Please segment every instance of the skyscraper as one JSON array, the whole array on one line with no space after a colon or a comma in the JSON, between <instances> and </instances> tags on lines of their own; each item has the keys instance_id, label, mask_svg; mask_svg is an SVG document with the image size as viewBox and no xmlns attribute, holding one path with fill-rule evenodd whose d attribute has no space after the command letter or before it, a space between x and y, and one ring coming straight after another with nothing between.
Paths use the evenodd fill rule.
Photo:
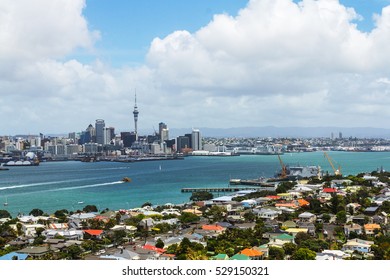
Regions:
<instances>
[{"instance_id":1,"label":"skyscraper","mask_svg":"<svg viewBox=\"0 0 390 280\"><path fill-rule=\"evenodd\" d=\"M138 141L138 132L137 128L138 114L139 114L137 106L136 93L135 94L135 104L133 112L134 118L134 125L135 129L134 130L136 137L136 141Z\"/></svg>"},{"instance_id":2,"label":"skyscraper","mask_svg":"<svg viewBox=\"0 0 390 280\"><path fill-rule=\"evenodd\" d=\"M192 131L191 140L192 148L194 151L198 150L202 150L202 140L200 132L198 129L193 129Z\"/></svg>"},{"instance_id":3,"label":"skyscraper","mask_svg":"<svg viewBox=\"0 0 390 280\"><path fill-rule=\"evenodd\" d=\"M98 144L104 145L104 132L105 124L104 120L101 119L97 119L95 124L96 142Z\"/></svg>"}]
</instances>

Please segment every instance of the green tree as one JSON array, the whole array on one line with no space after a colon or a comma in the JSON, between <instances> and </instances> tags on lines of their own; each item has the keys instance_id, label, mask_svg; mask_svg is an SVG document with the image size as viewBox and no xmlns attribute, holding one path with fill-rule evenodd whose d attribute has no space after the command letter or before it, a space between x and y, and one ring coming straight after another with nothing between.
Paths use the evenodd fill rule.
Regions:
<instances>
[{"instance_id":1,"label":"green tree","mask_svg":"<svg viewBox=\"0 0 390 280\"><path fill-rule=\"evenodd\" d=\"M83 211L87 213L94 212L98 212L98 210L96 206L94 205L86 205L83 209Z\"/></svg>"},{"instance_id":2,"label":"green tree","mask_svg":"<svg viewBox=\"0 0 390 280\"><path fill-rule=\"evenodd\" d=\"M145 202L145 203L141 205L141 208L149 206L149 207L153 205L152 204L151 202Z\"/></svg>"},{"instance_id":3,"label":"green tree","mask_svg":"<svg viewBox=\"0 0 390 280\"><path fill-rule=\"evenodd\" d=\"M297 245L293 243L284 243L282 247L285 252L286 255L292 255L297 249Z\"/></svg>"},{"instance_id":4,"label":"green tree","mask_svg":"<svg viewBox=\"0 0 390 280\"><path fill-rule=\"evenodd\" d=\"M164 244L165 245L163 241L159 238L158 239L156 242L155 246L158 248L164 248Z\"/></svg>"},{"instance_id":5,"label":"green tree","mask_svg":"<svg viewBox=\"0 0 390 280\"><path fill-rule=\"evenodd\" d=\"M62 210L58 210L54 212L54 216L59 219L58 222L62 223L66 223L67 221L67 215L69 214L68 210L64 209L60 209Z\"/></svg>"},{"instance_id":6,"label":"green tree","mask_svg":"<svg viewBox=\"0 0 390 280\"><path fill-rule=\"evenodd\" d=\"M80 246L74 244L74 245L69 246L67 249L67 259L74 260L82 259L81 258L82 248L81 250Z\"/></svg>"},{"instance_id":7,"label":"green tree","mask_svg":"<svg viewBox=\"0 0 390 280\"><path fill-rule=\"evenodd\" d=\"M0 210L0 219L5 218L11 218L11 214L6 210Z\"/></svg>"},{"instance_id":8,"label":"green tree","mask_svg":"<svg viewBox=\"0 0 390 280\"><path fill-rule=\"evenodd\" d=\"M34 216L34 217L38 216L42 216L44 213L41 209L35 208L31 210L29 214L30 215Z\"/></svg>"},{"instance_id":9,"label":"green tree","mask_svg":"<svg viewBox=\"0 0 390 280\"><path fill-rule=\"evenodd\" d=\"M337 212L336 217L336 223L340 224L344 224L347 220L347 218L346 211L342 210L342 211Z\"/></svg>"},{"instance_id":10,"label":"green tree","mask_svg":"<svg viewBox=\"0 0 390 280\"><path fill-rule=\"evenodd\" d=\"M303 232L298 232L295 237L294 240L297 245L300 246L300 244L304 241L312 239L312 236L311 238L310 234Z\"/></svg>"},{"instance_id":11,"label":"green tree","mask_svg":"<svg viewBox=\"0 0 390 280\"><path fill-rule=\"evenodd\" d=\"M208 218L209 222L212 223L220 221L223 219L225 211L225 209L219 206L215 205L212 206L212 207L205 211L205 217Z\"/></svg>"},{"instance_id":12,"label":"green tree","mask_svg":"<svg viewBox=\"0 0 390 280\"><path fill-rule=\"evenodd\" d=\"M200 220L200 217L192 213L188 212L183 212L181 216L178 218L181 223L184 224L196 223L197 222Z\"/></svg>"},{"instance_id":13,"label":"green tree","mask_svg":"<svg viewBox=\"0 0 390 280\"><path fill-rule=\"evenodd\" d=\"M285 256L285 252L284 249L278 247L274 247L272 246L270 247L269 248L269 257L267 257L271 260L284 260Z\"/></svg>"},{"instance_id":14,"label":"green tree","mask_svg":"<svg viewBox=\"0 0 390 280\"><path fill-rule=\"evenodd\" d=\"M322 216L322 218L324 222L325 223L329 223L329 222L331 218L331 217L328 213L324 213Z\"/></svg>"},{"instance_id":15,"label":"green tree","mask_svg":"<svg viewBox=\"0 0 390 280\"><path fill-rule=\"evenodd\" d=\"M299 248L291 257L291 259L296 260L315 260L316 258L316 253L313 251L307 248Z\"/></svg>"},{"instance_id":16,"label":"green tree","mask_svg":"<svg viewBox=\"0 0 390 280\"><path fill-rule=\"evenodd\" d=\"M193 192L190 198L191 201L202 201L209 200L213 199L213 194L209 192L205 191L201 191L197 192Z\"/></svg>"}]
</instances>

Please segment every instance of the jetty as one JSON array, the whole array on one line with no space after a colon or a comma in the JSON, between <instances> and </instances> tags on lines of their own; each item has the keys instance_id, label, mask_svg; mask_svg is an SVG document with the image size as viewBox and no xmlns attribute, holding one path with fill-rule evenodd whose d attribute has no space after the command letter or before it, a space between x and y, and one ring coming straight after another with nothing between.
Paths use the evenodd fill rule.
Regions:
<instances>
[{"instance_id":1,"label":"jetty","mask_svg":"<svg viewBox=\"0 0 390 280\"><path fill-rule=\"evenodd\" d=\"M220 192L236 192L244 190L266 191L273 191L276 189L276 185L272 184L268 184L270 185L254 186L239 186L219 187L209 187L189 188L183 188L182 187L181 192L188 193L205 191L208 192L215 192L219 193Z\"/></svg>"}]
</instances>

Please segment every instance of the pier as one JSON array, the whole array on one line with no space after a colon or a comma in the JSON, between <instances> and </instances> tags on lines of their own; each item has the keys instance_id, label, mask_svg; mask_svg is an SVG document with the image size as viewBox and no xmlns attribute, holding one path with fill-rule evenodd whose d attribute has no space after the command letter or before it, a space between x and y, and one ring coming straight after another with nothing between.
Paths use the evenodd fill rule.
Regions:
<instances>
[{"instance_id":1,"label":"pier","mask_svg":"<svg viewBox=\"0 0 390 280\"><path fill-rule=\"evenodd\" d=\"M252 190L259 191L272 190L268 187L260 186L234 186L230 187L211 187L191 188L182 188L181 191L182 192L188 193L204 191L209 192L236 192L244 190ZM274 190L274 187L271 189Z\"/></svg>"}]
</instances>

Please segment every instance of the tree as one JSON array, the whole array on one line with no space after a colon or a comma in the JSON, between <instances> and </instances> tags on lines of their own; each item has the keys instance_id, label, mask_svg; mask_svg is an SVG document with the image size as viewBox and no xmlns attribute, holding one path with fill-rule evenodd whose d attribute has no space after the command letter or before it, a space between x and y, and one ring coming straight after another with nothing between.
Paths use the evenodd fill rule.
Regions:
<instances>
[{"instance_id":1,"label":"tree","mask_svg":"<svg viewBox=\"0 0 390 280\"><path fill-rule=\"evenodd\" d=\"M158 248L162 248L160 249L164 248L164 244L165 245L163 241L159 238L156 242L155 246Z\"/></svg>"},{"instance_id":2,"label":"tree","mask_svg":"<svg viewBox=\"0 0 390 280\"><path fill-rule=\"evenodd\" d=\"M31 210L29 214L30 215L35 216L33 217L40 216L41 216L45 213L40 209L35 208Z\"/></svg>"},{"instance_id":3,"label":"tree","mask_svg":"<svg viewBox=\"0 0 390 280\"><path fill-rule=\"evenodd\" d=\"M83 209L83 211L87 213L94 212L98 212L98 210L96 206L94 205L86 205Z\"/></svg>"},{"instance_id":4,"label":"tree","mask_svg":"<svg viewBox=\"0 0 390 280\"><path fill-rule=\"evenodd\" d=\"M74 260L81 259L82 248L81 250L80 246L74 244L74 245L69 246L67 249L67 259Z\"/></svg>"},{"instance_id":5,"label":"tree","mask_svg":"<svg viewBox=\"0 0 390 280\"><path fill-rule=\"evenodd\" d=\"M0 210L0 219L5 218L11 218L11 214L6 210Z\"/></svg>"},{"instance_id":6,"label":"tree","mask_svg":"<svg viewBox=\"0 0 390 280\"><path fill-rule=\"evenodd\" d=\"M336 223L343 224L347 221L347 218L346 211L342 210L342 211L337 212L336 217Z\"/></svg>"},{"instance_id":7,"label":"tree","mask_svg":"<svg viewBox=\"0 0 390 280\"><path fill-rule=\"evenodd\" d=\"M300 248L292 255L291 259L296 260L315 260L316 258L316 253L313 251L307 248Z\"/></svg>"},{"instance_id":8,"label":"tree","mask_svg":"<svg viewBox=\"0 0 390 280\"><path fill-rule=\"evenodd\" d=\"M324 213L322 216L322 218L324 222L325 223L329 223L329 222L331 218L331 217L328 213Z\"/></svg>"},{"instance_id":9,"label":"tree","mask_svg":"<svg viewBox=\"0 0 390 280\"><path fill-rule=\"evenodd\" d=\"M193 192L190 198L191 201L202 201L209 200L213 199L213 194L209 192L205 191L200 191L196 192Z\"/></svg>"},{"instance_id":10,"label":"tree","mask_svg":"<svg viewBox=\"0 0 390 280\"><path fill-rule=\"evenodd\" d=\"M58 222L63 223L67 222L67 214L69 214L68 210L64 209L59 210L55 211L54 216L59 219Z\"/></svg>"},{"instance_id":11,"label":"tree","mask_svg":"<svg viewBox=\"0 0 390 280\"><path fill-rule=\"evenodd\" d=\"M194 223L199 221L200 219L201 218L192 213L188 212L183 212L181 216L178 218L181 223L184 224Z\"/></svg>"},{"instance_id":12,"label":"tree","mask_svg":"<svg viewBox=\"0 0 390 280\"><path fill-rule=\"evenodd\" d=\"M205 212L205 214L206 218L208 218L210 223L212 223L216 222L221 221L224 216L225 210L225 209L216 205L214 205L209 209Z\"/></svg>"},{"instance_id":13,"label":"tree","mask_svg":"<svg viewBox=\"0 0 390 280\"><path fill-rule=\"evenodd\" d=\"M312 238L308 233L302 232L298 232L295 237L295 243L299 246L303 241L310 240Z\"/></svg>"},{"instance_id":14,"label":"tree","mask_svg":"<svg viewBox=\"0 0 390 280\"><path fill-rule=\"evenodd\" d=\"M149 207L153 205L152 204L151 202L145 202L145 203L141 205L141 208L149 206Z\"/></svg>"},{"instance_id":15,"label":"tree","mask_svg":"<svg viewBox=\"0 0 390 280\"><path fill-rule=\"evenodd\" d=\"M282 247L287 255L292 255L297 249L297 245L293 243L284 243Z\"/></svg>"},{"instance_id":16,"label":"tree","mask_svg":"<svg viewBox=\"0 0 390 280\"><path fill-rule=\"evenodd\" d=\"M285 253L284 249L278 247L274 247L272 246L270 247L269 248L269 257L267 257L271 260L284 260L285 254Z\"/></svg>"}]
</instances>

